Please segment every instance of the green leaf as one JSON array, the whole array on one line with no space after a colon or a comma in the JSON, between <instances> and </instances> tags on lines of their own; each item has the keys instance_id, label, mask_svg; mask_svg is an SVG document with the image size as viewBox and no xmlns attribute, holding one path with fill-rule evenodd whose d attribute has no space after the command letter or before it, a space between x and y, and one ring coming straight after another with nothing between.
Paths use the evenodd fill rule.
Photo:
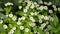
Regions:
<instances>
[{"instance_id":1,"label":"green leaf","mask_svg":"<svg viewBox=\"0 0 60 34\"><path fill-rule=\"evenodd\" d=\"M16 12L17 15L23 16L24 14L24 12L20 11Z\"/></svg>"},{"instance_id":2,"label":"green leaf","mask_svg":"<svg viewBox=\"0 0 60 34\"><path fill-rule=\"evenodd\" d=\"M14 33L15 34L21 34L21 32L19 28L17 28Z\"/></svg>"},{"instance_id":3,"label":"green leaf","mask_svg":"<svg viewBox=\"0 0 60 34\"><path fill-rule=\"evenodd\" d=\"M9 7L4 8L4 9L6 12L6 14L9 14L10 10L11 12L12 7L11 6Z\"/></svg>"},{"instance_id":4,"label":"green leaf","mask_svg":"<svg viewBox=\"0 0 60 34\"><path fill-rule=\"evenodd\" d=\"M42 34L44 34L43 30L41 28L37 28L39 33Z\"/></svg>"},{"instance_id":5,"label":"green leaf","mask_svg":"<svg viewBox=\"0 0 60 34\"><path fill-rule=\"evenodd\" d=\"M0 10L0 11L4 11L1 7Z\"/></svg>"},{"instance_id":6,"label":"green leaf","mask_svg":"<svg viewBox=\"0 0 60 34\"><path fill-rule=\"evenodd\" d=\"M3 30L3 26L4 25L0 24L0 31L3 31L4 29Z\"/></svg>"},{"instance_id":7,"label":"green leaf","mask_svg":"<svg viewBox=\"0 0 60 34\"><path fill-rule=\"evenodd\" d=\"M0 18L4 19L5 18L7 17L3 14L1 12L0 14Z\"/></svg>"},{"instance_id":8,"label":"green leaf","mask_svg":"<svg viewBox=\"0 0 60 34\"><path fill-rule=\"evenodd\" d=\"M59 21L57 16L55 15L53 15L54 20L51 22L50 23L52 26L56 27L58 25Z\"/></svg>"}]
</instances>

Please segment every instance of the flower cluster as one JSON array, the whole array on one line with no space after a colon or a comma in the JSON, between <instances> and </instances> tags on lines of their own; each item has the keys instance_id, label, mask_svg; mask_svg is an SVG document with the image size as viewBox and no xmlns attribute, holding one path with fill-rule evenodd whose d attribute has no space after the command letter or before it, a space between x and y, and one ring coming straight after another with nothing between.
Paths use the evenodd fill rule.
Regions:
<instances>
[{"instance_id":1,"label":"flower cluster","mask_svg":"<svg viewBox=\"0 0 60 34\"><path fill-rule=\"evenodd\" d=\"M14 10L13 8L15 7L11 7L15 4L9 2L4 4L5 6L4 10L6 11L5 14L6 18L0 20L0 24L3 25L3 29L5 33L5 34L9 33L7 34L53 34L54 32L57 32L52 30L55 28L53 27L57 27L58 22L59 23L57 15L56 17L56 12L59 11L60 11L60 8L57 8L54 4L53 6L52 2L43 2L42 0L37 3L38 2L34 2L29 0L22 1L22 0L18 2L19 6L18 4L18 8L14 9L16 10L17 9L19 10L15 11ZM53 32L53 33L52 32L50 31L54 31ZM53 8L50 8L51 7ZM12 11L12 9L13 9L13 10ZM52 11L52 9L53 9L53 10ZM5 32L5 30L6 30L6 31Z\"/></svg>"}]
</instances>

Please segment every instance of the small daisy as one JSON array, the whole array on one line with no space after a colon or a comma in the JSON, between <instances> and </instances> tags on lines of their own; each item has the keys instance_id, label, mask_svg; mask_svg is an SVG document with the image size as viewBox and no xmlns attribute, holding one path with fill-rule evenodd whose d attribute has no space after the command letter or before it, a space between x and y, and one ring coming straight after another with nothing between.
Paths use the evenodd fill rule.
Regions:
<instances>
[{"instance_id":1,"label":"small daisy","mask_svg":"<svg viewBox=\"0 0 60 34\"><path fill-rule=\"evenodd\" d=\"M18 20L19 21L23 20L19 17Z\"/></svg>"},{"instance_id":2,"label":"small daisy","mask_svg":"<svg viewBox=\"0 0 60 34\"><path fill-rule=\"evenodd\" d=\"M6 15L7 18L9 15Z\"/></svg>"},{"instance_id":3,"label":"small daisy","mask_svg":"<svg viewBox=\"0 0 60 34\"><path fill-rule=\"evenodd\" d=\"M50 2L47 4L48 6L52 5L52 2Z\"/></svg>"},{"instance_id":4,"label":"small daisy","mask_svg":"<svg viewBox=\"0 0 60 34\"><path fill-rule=\"evenodd\" d=\"M41 0L37 2L41 3L39 4L43 4L43 1Z\"/></svg>"},{"instance_id":5,"label":"small daisy","mask_svg":"<svg viewBox=\"0 0 60 34\"><path fill-rule=\"evenodd\" d=\"M47 22L46 20L46 24L49 24L48 20Z\"/></svg>"},{"instance_id":6,"label":"small daisy","mask_svg":"<svg viewBox=\"0 0 60 34\"><path fill-rule=\"evenodd\" d=\"M22 16L21 19L24 20L25 20L25 16Z\"/></svg>"},{"instance_id":7,"label":"small daisy","mask_svg":"<svg viewBox=\"0 0 60 34\"><path fill-rule=\"evenodd\" d=\"M49 20L49 18L50 17L46 16L45 15L44 20Z\"/></svg>"},{"instance_id":8,"label":"small daisy","mask_svg":"<svg viewBox=\"0 0 60 34\"><path fill-rule=\"evenodd\" d=\"M16 27L13 27L12 30L16 30Z\"/></svg>"},{"instance_id":9,"label":"small daisy","mask_svg":"<svg viewBox=\"0 0 60 34\"><path fill-rule=\"evenodd\" d=\"M46 34L49 34L49 32L46 32Z\"/></svg>"},{"instance_id":10,"label":"small daisy","mask_svg":"<svg viewBox=\"0 0 60 34\"><path fill-rule=\"evenodd\" d=\"M56 8L56 6L54 5L51 6L54 8Z\"/></svg>"},{"instance_id":11,"label":"small daisy","mask_svg":"<svg viewBox=\"0 0 60 34\"><path fill-rule=\"evenodd\" d=\"M19 9L23 8L21 7L23 6L19 6Z\"/></svg>"},{"instance_id":12,"label":"small daisy","mask_svg":"<svg viewBox=\"0 0 60 34\"><path fill-rule=\"evenodd\" d=\"M30 16L30 20L33 20L33 17Z\"/></svg>"},{"instance_id":13,"label":"small daisy","mask_svg":"<svg viewBox=\"0 0 60 34\"><path fill-rule=\"evenodd\" d=\"M48 30L51 30L53 28L51 27L53 26L49 25L47 26Z\"/></svg>"},{"instance_id":14,"label":"small daisy","mask_svg":"<svg viewBox=\"0 0 60 34\"><path fill-rule=\"evenodd\" d=\"M14 30L10 30L9 34L13 34L14 32Z\"/></svg>"},{"instance_id":15,"label":"small daisy","mask_svg":"<svg viewBox=\"0 0 60 34\"><path fill-rule=\"evenodd\" d=\"M44 23L40 25L42 26L40 27L43 27L43 29L46 25L46 23Z\"/></svg>"},{"instance_id":16,"label":"small daisy","mask_svg":"<svg viewBox=\"0 0 60 34\"><path fill-rule=\"evenodd\" d=\"M40 34L40 32L37 32L37 34Z\"/></svg>"},{"instance_id":17,"label":"small daisy","mask_svg":"<svg viewBox=\"0 0 60 34\"><path fill-rule=\"evenodd\" d=\"M0 20L0 24L4 23L3 22L3 20Z\"/></svg>"},{"instance_id":18,"label":"small daisy","mask_svg":"<svg viewBox=\"0 0 60 34\"><path fill-rule=\"evenodd\" d=\"M48 10L48 7L46 6L44 6L44 10Z\"/></svg>"},{"instance_id":19,"label":"small daisy","mask_svg":"<svg viewBox=\"0 0 60 34\"><path fill-rule=\"evenodd\" d=\"M9 2L5 4L5 6L9 6L14 4Z\"/></svg>"},{"instance_id":20,"label":"small daisy","mask_svg":"<svg viewBox=\"0 0 60 34\"><path fill-rule=\"evenodd\" d=\"M37 15L39 13L35 12L34 14Z\"/></svg>"},{"instance_id":21,"label":"small daisy","mask_svg":"<svg viewBox=\"0 0 60 34\"><path fill-rule=\"evenodd\" d=\"M39 23L42 23L42 19L39 19Z\"/></svg>"},{"instance_id":22,"label":"small daisy","mask_svg":"<svg viewBox=\"0 0 60 34\"><path fill-rule=\"evenodd\" d=\"M33 3L32 3L30 7L32 9L35 7Z\"/></svg>"},{"instance_id":23,"label":"small daisy","mask_svg":"<svg viewBox=\"0 0 60 34\"><path fill-rule=\"evenodd\" d=\"M25 14L27 11L27 9L22 10L24 11Z\"/></svg>"},{"instance_id":24,"label":"small daisy","mask_svg":"<svg viewBox=\"0 0 60 34\"><path fill-rule=\"evenodd\" d=\"M40 27L43 31L43 29L46 25L46 23L41 24L41 27Z\"/></svg>"},{"instance_id":25,"label":"small daisy","mask_svg":"<svg viewBox=\"0 0 60 34\"><path fill-rule=\"evenodd\" d=\"M53 13L53 11L51 10L49 10L49 13Z\"/></svg>"},{"instance_id":26,"label":"small daisy","mask_svg":"<svg viewBox=\"0 0 60 34\"><path fill-rule=\"evenodd\" d=\"M59 6L58 11L60 11L60 7Z\"/></svg>"},{"instance_id":27,"label":"small daisy","mask_svg":"<svg viewBox=\"0 0 60 34\"><path fill-rule=\"evenodd\" d=\"M57 11L59 9L55 8L54 7L54 11Z\"/></svg>"},{"instance_id":28,"label":"small daisy","mask_svg":"<svg viewBox=\"0 0 60 34\"><path fill-rule=\"evenodd\" d=\"M7 25L3 25L3 28L6 29L9 27Z\"/></svg>"},{"instance_id":29,"label":"small daisy","mask_svg":"<svg viewBox=\"0 0 60 34\"><path fill-rule=\"evenodd\" d=\"M12 18L13 16L13 14L9 14L9 17Z\"/></svg>"},{"instance_id":30,"label":"small daisy","mask_svg":"<svg viewBox=\"0 0 60 34\"><path fill-rule=\"evenodd\" d=\"M39 8L40 10L44 10L42 9L45 7L41 6Z\"/></svg>"},{"instance_id":31,"label":"small daisy","mask_svg":"<svg viewBox=\"0 0 60 34\"><path fill-rule=\"evenodd\" d=\"M33 23L28 24L32 27L33 27L37 24Z\"/></svg>"},{"instance_id":32,"label":"small daisy","mask_svg":"<svg viewBox=\"0 0 60 34\"><path fill-rule=\"evenodd\" d=\"M21 23L22 22L17 22L17 25L20 25Z\"/></svg>"},{"instance_id":33,"label":"small daisy","mask_svg":"<svg viewBox=\"0 0 60 34\"><path fill-rule=\"evenodd\" d=\"M43 19L44 17L44 15L40 15L39 18L39 19Z\"/></svg>"},{"instance_id":34,"label":"small daisy","mask_svg":"<svg viewBox=\"0 0 60 34\"><path fill-rule=\"evenodd\" d=\"M29 29L27 28L25 28L25 32L29 32Z\"/></svg>"},{"instance_id":35,"label":"small daisy","mask_svg":"<svg viewBox=\"0 0 60 34\"><path fill-rule=\"evenodd\" d=\"M24 7L27 9L29 9L29 6Z\"/></svg>"},{"instance_id":36,"label":"small daisy","mask_svg":"<svg viewBox=\"0 0 60 34\"><path fill-rule=\"evenodd\" d=\"M16 15L15 17L14 15L12 18L13 21L16 21L17 19Z\"/></svg>"},{"instance_id":37,"label":"small daisy","mask_svg":"<svg viewBox=\"0 0 60 34\"><path fill-rule=\"evenodd\" d=\"M52 17L50 17L50 21L53 21L55 19Z\"/></svg>"},{"instance_id":38,"label":"small daisy","mask_svg":"<svg viewBox=\"0 0 60 34\"><path fill-rule=\"evenodd\" d=\"M30 17L30 20L32 20L32 22L35 22L35 19L32 17Z\"/></svg>"},{"instance_id":39,"label":"small daisy","mask_svg":"<svg viewBox=\"0 0 60 34\"><path fill-rule=\"evenodd\" d=\"M34 13L32 12L29 14L34 15Z\"/></svg>"},{"instance_id":40,"label":"small daisy","mask_svg":"<svg viewBox=\"0 0 60 34\"><path fill-rule=\"evenodd\" d=\"M35 34L38 32L36 31L34 31Z\"/></svg>"},{"instance_id":41,"label":"small daisy","mask_svg":"<svg viewBox=\"0 0 60 34\"><path fill-rule=\"evenodd\" d=\"M20 26L20 30L23 30L24 28L24 26Z\"/></svg>"},{"instance_id":42,"label":"small daisy","mask_svg":"<svg viewBox=\"0 0 60 34\"><path fill-rule=\"evenodd\" d=\"M46 5L49 3L45 2L43 3Z\"/></svg>"}]
</instances>

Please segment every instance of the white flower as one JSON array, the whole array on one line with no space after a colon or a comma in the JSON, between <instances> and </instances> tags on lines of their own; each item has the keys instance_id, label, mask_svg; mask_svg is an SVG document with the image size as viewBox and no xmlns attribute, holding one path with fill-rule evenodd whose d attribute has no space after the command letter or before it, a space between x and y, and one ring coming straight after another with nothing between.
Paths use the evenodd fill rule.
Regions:
<instances>
[{"instance_id":1,"label":"white flower","mask_svg":"<svg viewBox=\"0 0 60 34\"><path fill-rule=\"evenodd\" d=\"M27 9L29 9L29 6L24 7Z\"/></svg>"},{"instance_id":2,"label":"white flower","mask_svg":"<svg viewBox=\"0 0 60 34\"><path fill-rule=\"evenodd\" d=\"M23 30L24 28L24 26L20 26L20 30Z\"/></svg>"},{"instance_id":3,"label":"white flower","mask_svg":"<svg viewBox=\"0 0 60 34\"><path fill-rule=\"evenodd\" d=\"M29 14L34 15L34 13L32 12Z\"/></svg>"},{"instance_id":4,"label":"white flower","mask_svg":"<svg viewBox=\"0 0 60 34\"><path fill-rule=\"evenodd\" d=\"M50 17L46 16L45 15L44 20L49 20L49 18Z\"/></svg>"},{"instance_id":5,"label":"white flower","mask_svg":"<svg viewBox=\"0 0 60 34\"><path fill-rule=\"evenodd\" d=\"M48 7L46 6L44 6L44 10L48 10Z\"/></svg>"},{"instance_id":6,"label":"white flower","mask_svg":"<svg viewBox=\"0 0 60 34\"><path fill-rule=\"evenodd\" d=\"M54 8L54 11L57 11L57 8Z\"/></svg>"},{"instance_id":7,"label":"white flower","mask_svg":"<svg viewBox=\"0 0 60 34\"><path fill-rule=\"evenodd\" d=\"M27 1L28 4L26 5L30 6L31 5L31 1Z\"/></svg>"},{"instance_id":8,"label":"white flower","mask_svg":"<svg viewBox=\"0 0 60 34\"><path fill-rule=\"evenodd\" d=\"M35 19L32 17L30 17L30 20L32 20L32 22L35 22Z\"/></svg>"},{"instance_id":9,"label":"white flower","mask_svg":"<svg viewBox=\"0 0 60 34\"><path fill-rule=\"evenodd\" d=\"M40 34L40 32L37 32L37 34Z\"/></svg>"},{"instance_id":10,"label":"white flower","mask_svg":"<svg viewBox=\"0 0 60 34\"><path fill-rule=\"evenodd\" d=\"M21 7L23 6L19 6L19 9L23 8Z\"/></svg>"},{"instance_id":11,"label":"white flower","mask_svg":"<svg viewBox=\"0 0 60 34\"><path fill-rule=\"evenodd\" d=\"M29 32L29 29L27 28L25 28L25 32Z\"/></svg>"},{"instance_id":12,"label":"white flower","mask_svg":"<svg viewBox=\"0 0 60 34\"><path fill-rule=\"evenodd\" d=\"M43 29L46 25L46 23L41 24L41 27L40 27L43 31Z\"/></svg>"},{"instance_id":13,"label":"white flower","mask_svg":"<svg viewBox=\"0 0 60 34\"><path fill-rule=\"evenodd\" d=\"M37 33L37 31L34 31L34 33Z\"/></svg>"},{"instance_id":14,"label":"white flower","mask_svg":"<svg viewBox=\"0 0 60 34\"><path fill-rule=\"evenodd\" d=\"M46 32L46 34L49 34L49 32Z\"/></svg>"},{"instance_id":15,"label":"white flower","mask_svg":"<svg viewBox=\"0 0 60 34\"><path fill-rule=\"evenodd\" d=\"M60 11L60 7L59 6L58 11Z\"/></svg>"},{"instance_id":16,"label":"white flower","mask_svg":"<svg viewBox=\"0 0 60 34\"><path fill-rule=\"evenodd\" d=\"M32 27L33 27L37 24L33 23L28 24Z\"/></svg>"},{"instance_id":17,"label":"white flower","mask_svg":"<svg viewBox=\"0 0 60 34\"><path fill-rule=\"evenodd\" d=\"M51 10L49 10L49 13L53 13L53 11Z\"/></svg>"},{"instance_id":18,"label":"white flower","mask_svg":"<svg viewBox=\"0 0 60 34\"><path fill-rule=\"evenodd\" d=\"M22 10L24 11L25 14L27 11L27 9Z\"/></svg>"},{"instance_id":19,"label":"white flower","mask_svg":"<svg viewBox=\"0 0 60 34\"><path fill-rule=\"evenodd\" d=\"M53 17L50 17L50 21L53 21L54 20Z\"/></svg>"},{"instance_id":20,"label":"white flower","mask_svg":"<svg viewBox=\"0 0 60 34\"><path fill-rule=\"evenodd\" d=\"M35 7L33 3L30 7L32 9Z\"/></svg>"},{"instance_id":21,"label":"white flower","mask_svg":"<svg viewBox=\"0 0 60 34\"><path fill-rule=\"evenodd\" d=\"M7 18L9 15L6 15Z\"/></svg>"},{"instance_id":22,"label":"white flower","mask_svg":"<svg viewBox=\"0 0 60 34\"><path fill-rule=\"evenodd\" d=\"M38 2L41 4L43 4L43 1L41 0Z\"/></svg>"},{"instance_id":23,"label":"white flower","mask_svg":"<svg viewBox=\"0 0 60 34\"><path fill-rule=\"evenodd\" d=\"M3 22L3 20L0 20L0 24L4 23Z\"/></svg>"},{"instance_id":24,"label":"white flower","mask_svg":"<svg viewBox=\"0 0 60 34\"><path fill-rule=\"evenodd\" d=\"M3 28L6 29L9 27L7 25L3 25Z\"/></svg>"},{"instance_id":25,"label":"white flower","mask_svg":"<svg viewBox=\"0 0 60 34\"><path fill-rule=\"evenodd\" d=\"M42 19L39 19L39 23L42 23Z\"/></svg>"},{"instance_id":26,"label":"white flower","mask_svg":"<svg viewBox=\"0 0 60 34\"><path fill-rule=\"evenodd\" d=\"M39 8L40 10L44 10L42 9L45 7L41 6Z\"/></svg>"},{"instance_id":27,"label":"white flower","mask_svg":"<svg viewBox=\"0 0 60 34\"><path fill-rule=\"evenodd\" d=\"M18 3L21 3L22 1L23 0L19 0Z\"/></svg>"},{"instance_id":28,"label":"white flower","mask_svg":"<svg viewBox=\"0 0 60 34\"><path fill-rule=\"evenodd\" d=\"M50 2L47 4L48 6L52 5L52 2Z\"/></svg>"},{"instance_id":29,"label":"white flower","mask_svg":"<svg viewBox=\"0 0 60 34\"><path fill-rule=\"evenodd\" d=\"M34 4L37 4L37 2L34 2Z\"/></svg>"},{"instance_id":30,"label":"white flower","mask_svg":"<svg viewBox=\"0 0 60 34\"><path fill-rule=\"evenodd\" d=\"M5 4L5 6L9 6L14 4L9 2Z\"/></svg>"},{"instance_id":31,"label":"white flower","mask_svg":"<svg viewBox=\"0 0 60 34\"><path fill-rule=\"evenodd\" d=\"M37 15L39 13L35 12L34 14Z\"/></svg>"},{"instance_id":32,"label":"white flower","mask_svg":"<svg viewBox=\"0 0 60 34\"><path fill-rule=\"evenodd\" d=\"M16 30L16 27L13 27L12 30Z\"/></svg>"},{"instance_id":33,"label":"white flower","mask_svg":"<svg viewBox=\"0 0 60 34\"><path fill-rule=\"evenodd\" d=\"M12 16L13 18L13 14L9 14L10 19Z\"/></svg>"},{"instance_id":34,"label":"white flower","mask_svg":"<svg viewBox=\"0 0 60 34\"><path fill-rule=\"evenodd\" d=\"M18 20L19 21L23 20L19 17Z\"/></svg>"},{"instance_id":35,"label":"white flower","mask_svg":"<svg viewBox=\"0 0 60 34\"><path fill-rule=\"evenodd\" d=\"M54 5L51 6L54 8L56 8L56 6Z\"/></svg>"},{"instance_id":36,"label":"white flower","mask_svg":"<svg viewBox=\"0 0 60 34\"><path fill-rule=\"evenodd\" d=\"M46 5L49 3L45 2L43 3Z\"/></svg>"},{"instance_id":37,"label":"white flower","mask_svg":"<svg viewBox=\"0 0 60 34\"><path fill-rule=\"evenodd\" d=\"M25 20L25 16L22 16L21 19L24 20Z\"/></svg>"},{"instance_id":38,"label":"white flower","mask_svg":"<svg viewBox=\"0 0 60 34\"><path fill-rule=\"evenodd\" d=\"M48 30L51 30L53 27L50 25L47 26Z\"/></svg>"},{"instance_id":39,"label":"white flower","mask_svg":"<svg viewBox=\"0 0 60 34\"><path fill-rule=\"evenodd\" d=\"M43 27L43 29L46 25L46 23L44 23L40 25L42 26L40 27Z\"/></svg>"},{"instance_id":40,"label":"white flower","mask_svg":"<svg viewBox=\"0 0 60 34\"><path fill-rule=\"evenodd\" d=\"M44 15L40 15L39 18L39 19L43 19L44 17Z\"/></svg>"},{"instance_id":41,"label":"white flower","mask_svg":"<svg viewBox=\"0 0 60 34\"><path fill-rule=\"evenodd\" d=\"M20 25L21 23L22 22L17 22L17 25Z\"/></svg>"},{"instance_id":42,"label":"white flower","mask_svg":"<svg viewBox=\"0 0 60 34\"><path fill-rule=\"evenodd\" d=\"M9 34L13 34L14 32L14 30L9 30L11 31L7 33Z\"/></svg>"},{"instance_id":43,"label":"white flower","mask_svg":"<svg viewBox=\"0 0 60 34\"><path fill-rule=\"evenodd\" d=\"M49 24L48 20L47 22L46 20L46 24Z\"/></svg>"},{"instance_id":44,"label":"white flower","mask_svg":"<svg viewBox=\"0 0 60 34\"><path fill-rule=\"evenodd\" d=\"M33 17L30 17L30 20L33 20Z\"/></svg>"},{"instance_id":45,"label":"white flower","mask_svg":"<svg viewBox=\"0 0 60 34\"><path fill-rule=\"evenodd\" d=\"M14 15L12 18L13 21L16 21L17 19L16 15L15 17Z\"/></svg>"}]
</instances>

